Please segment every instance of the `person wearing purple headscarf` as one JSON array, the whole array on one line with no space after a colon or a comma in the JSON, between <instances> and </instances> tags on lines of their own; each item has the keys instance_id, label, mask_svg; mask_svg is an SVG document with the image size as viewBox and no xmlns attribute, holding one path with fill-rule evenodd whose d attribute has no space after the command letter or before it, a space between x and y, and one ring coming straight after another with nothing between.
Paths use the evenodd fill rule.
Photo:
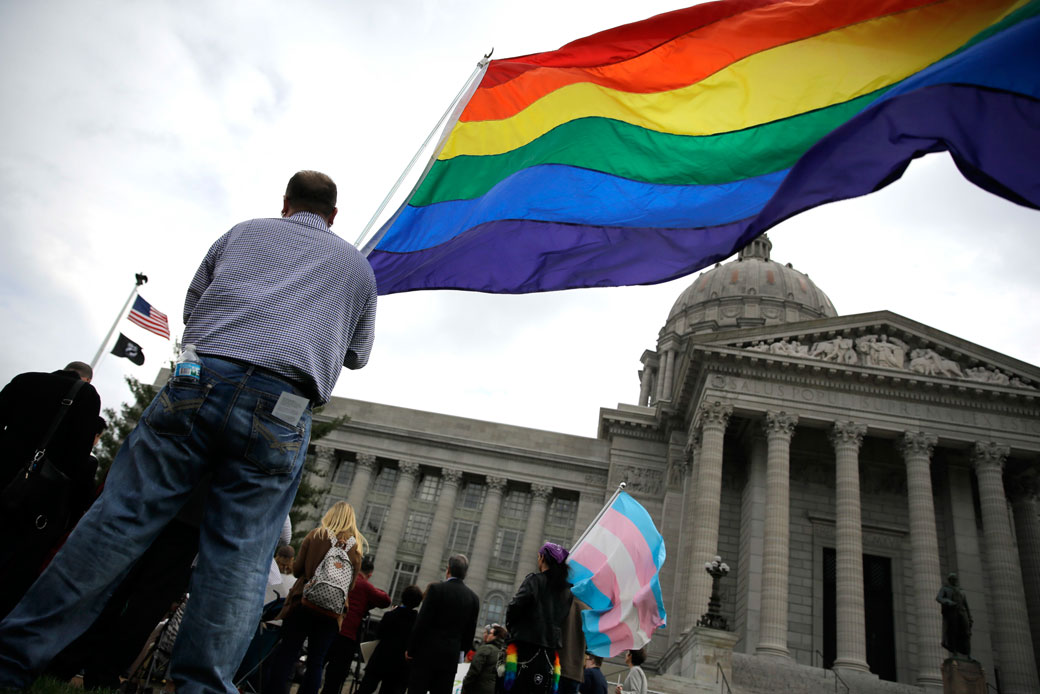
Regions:
<instances>
[{"instance_id":1,"label":"person wearing purple headscarf","mask_svg":"<svg viewBox=\"0 0 1040 694\"><path fill-rule=\"evenodd\" d=\"M506 609L506 626L511 636L506 649L506 670L502 688L509 694L553 694L558 687L560 670L558 652L562 644L562 626L570 610L572 600L565 562L569 552L558 544L547 542L540 548L537 559L539 571L527 575Z\"/></svg>"}]
</instances>

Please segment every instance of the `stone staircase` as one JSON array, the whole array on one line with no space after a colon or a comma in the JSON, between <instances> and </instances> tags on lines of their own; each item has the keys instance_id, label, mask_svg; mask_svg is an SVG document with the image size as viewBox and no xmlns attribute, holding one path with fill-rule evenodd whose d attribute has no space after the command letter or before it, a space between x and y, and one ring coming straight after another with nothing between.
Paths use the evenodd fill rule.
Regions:
<instances>
[{"instance_id":1,"label":"stone staircase","mask_svg":"<svg viewBox=\"0 0 1040 694\"><path fill-rule=\"evenodd\" d=\"M868 674L842 672L841 678L845 682L838 681L833 671L734 652L732 664L732 681L729 682L732 694L922 694L922 690L916 686L885 681ZM667 675L649 677L649 690L663 694L729 694L721 682L711 687L696 683L690 679Z\"/></svg>"}]
</instances>

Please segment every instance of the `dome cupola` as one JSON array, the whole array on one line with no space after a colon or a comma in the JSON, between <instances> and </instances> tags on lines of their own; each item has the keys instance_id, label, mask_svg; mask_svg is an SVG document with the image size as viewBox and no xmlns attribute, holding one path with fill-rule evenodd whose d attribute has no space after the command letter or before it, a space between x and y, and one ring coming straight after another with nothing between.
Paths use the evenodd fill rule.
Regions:
<instances>
[{"instance_id":1,"label":"dome cupola","mask_svg":"<svg viewBox=\"0 0 1040 694\"><path fill-rule=\"evenodd\" d=\"M732 329L789 323L836 316L836 311L826 294L805 274L794 269L790 263L783 265L770 259L772 244L764 233L740 251L737 258L700 274L678 298L670 311L663 333L672 333L681 336Z\"/></svg>"}]
</instances>

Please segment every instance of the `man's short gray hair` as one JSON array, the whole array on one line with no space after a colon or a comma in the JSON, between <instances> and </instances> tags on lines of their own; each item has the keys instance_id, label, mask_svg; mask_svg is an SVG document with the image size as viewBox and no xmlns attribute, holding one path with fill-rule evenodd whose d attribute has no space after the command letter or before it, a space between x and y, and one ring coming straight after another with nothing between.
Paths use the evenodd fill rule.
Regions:
<instances>
[{"instance_id":1,"label":"man's short gray hair","mask_svg":"<svg viewBox=\"0 0 1040 694\"><path fill-rule=\"evenodd\" d=\"M468 572L468 558L462 554L455 554L448 558L448 572L450 576L463 580Z\"/></svg>"}]
</instances>

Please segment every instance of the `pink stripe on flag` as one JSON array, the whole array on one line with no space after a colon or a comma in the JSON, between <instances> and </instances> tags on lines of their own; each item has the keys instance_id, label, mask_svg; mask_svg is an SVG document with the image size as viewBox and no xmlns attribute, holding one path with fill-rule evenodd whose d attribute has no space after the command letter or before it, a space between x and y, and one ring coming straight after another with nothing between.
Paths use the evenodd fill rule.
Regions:
<instances>
[{"instance_id":1,"label":"pink stripe on flag","mask_svg":"<svg viewBox=\"0 0 1040 694\"><path fill-rule=\"evenodd\" d=\"M648 586L656 574L657 570L651 551L644 537L635 524L626 516L614 508L610 508L602 517L599 525L616 536L630 556L636 571L638 583L642 586Z\"/></svg>"},{"instance_id":2,"label":"pink stripe on flag","mask_svg":"<svg viewBox=\"0 0 1040 694\"><path fill-rule=\"evenodd\" d=\"M606 555L590 544L586 544L581 547L589 563L580 562L593 571L592 582L602 594L611 598L612 608L599 617L598 630L610 639L613 653L634 647L634 635L629 625L624 622L619 598L620 592L619 583Z\"/></svg>"}]
</instances>

